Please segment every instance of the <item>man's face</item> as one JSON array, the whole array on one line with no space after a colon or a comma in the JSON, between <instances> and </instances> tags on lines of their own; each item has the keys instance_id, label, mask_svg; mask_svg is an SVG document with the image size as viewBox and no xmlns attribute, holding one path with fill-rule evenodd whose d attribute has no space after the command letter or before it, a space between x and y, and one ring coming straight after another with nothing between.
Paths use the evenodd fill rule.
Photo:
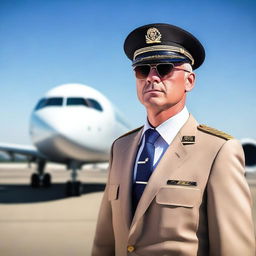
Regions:
<instances>
[{"instance_id":1,"label":"man's face","mask_svg":"<svg viewBox=\"0 0 256 256\"><path fill-rule=\"evenodd\" d=\"M136 78L137 94L138 98L143 105L148 109L154 109L157 111L163 111L169 109L179 103L181 104L185 104L186 92L192 90L194 82L194 74L183 71L182 69L186 69L183 64L174 67L174 68L169 74L162 78L158 74L155 68L152 68L149 74L146 79L140 79Z\"/></svg>"}]
</instances>

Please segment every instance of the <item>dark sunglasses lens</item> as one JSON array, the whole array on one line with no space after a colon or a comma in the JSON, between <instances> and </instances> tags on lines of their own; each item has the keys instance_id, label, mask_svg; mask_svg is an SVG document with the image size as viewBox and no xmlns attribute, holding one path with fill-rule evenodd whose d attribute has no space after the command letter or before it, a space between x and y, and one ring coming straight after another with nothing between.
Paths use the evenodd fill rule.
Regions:
<instances>
[{"instance_id":1,"label":"dark sunglasses lens","mask_svg":"<svg viewBox=\"0 0 256 256\"><path fill-rule=\"evenodd\" d=\"M150 66L148 65L142 65L140 66L136 66L134 69L136 77L140 79L144 79L147 78L147 77L150 72Z\"/></svg>"},{"instance_id":2,"label":"dark sunglasses lens","mask_svg":"<svg viewBox=\"0 0 256 256\"><path fill-rule=\"evenodd\" d=\"M171 72L173 68L173 65L171 64L167 64L167 63L165 64L158 64L157 67L158 74L162 77L163 77Z\"/></svg>"}]
</instances>

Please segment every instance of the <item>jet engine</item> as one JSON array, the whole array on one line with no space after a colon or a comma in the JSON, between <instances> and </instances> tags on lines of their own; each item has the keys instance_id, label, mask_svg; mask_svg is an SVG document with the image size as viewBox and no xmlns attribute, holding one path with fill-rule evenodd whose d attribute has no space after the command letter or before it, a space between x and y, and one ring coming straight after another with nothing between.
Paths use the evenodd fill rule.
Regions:
<instances>
[{"instance_id":1,"label":"jet engine","mask_svg":"<svg viewBox=\"0 0 256 256\"><path fill-rule=\"evenodd\" d=\"M256 170L256 140L247 138L248 139L242 139L241 142L244 152L245 156L245 160L246 172L255 172Z\"/></svg>"}]
</instances>

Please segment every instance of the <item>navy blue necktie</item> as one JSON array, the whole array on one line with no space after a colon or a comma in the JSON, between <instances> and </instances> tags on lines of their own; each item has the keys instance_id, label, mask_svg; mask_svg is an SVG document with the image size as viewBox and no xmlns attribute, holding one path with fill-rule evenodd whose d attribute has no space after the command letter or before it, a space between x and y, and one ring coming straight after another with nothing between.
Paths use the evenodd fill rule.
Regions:
<instances>
[{"instance_id":1,"label":"navy blue necktie","mask_svg":"<svg viewBox=\"0 0 256 256\"><path fill-rule=\"evenodd\" d=\"M160 135L159 134L156 130L152 129L148 129L145 133L145 143L137 164L137 168L136 179L133 185L133 192L132 196L133 206L133 211L135 212L138 203L149 179L153 171L154 153L155 150L154 145L155 141L157 140Z\"/></svg>"}]
</instances>

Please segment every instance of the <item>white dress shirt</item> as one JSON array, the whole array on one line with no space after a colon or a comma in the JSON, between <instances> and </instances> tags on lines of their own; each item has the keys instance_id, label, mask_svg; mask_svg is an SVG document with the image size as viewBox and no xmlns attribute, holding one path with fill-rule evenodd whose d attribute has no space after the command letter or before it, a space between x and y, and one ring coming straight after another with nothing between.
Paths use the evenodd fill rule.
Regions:
<instances>
[{"instance_id":1,"label":"white dress shirt","mask_svg":"<svg viewBox=\"0 0 256 256\"><path fill-rule=\"evenodd\" d=\"M186 107L184 107L183 110L174 116L170 118L155 128L158 132L160 135L159 137L154 144L155 148L154 161L153 163L155 168L157 164L160 160L163 155L181 128L189 118L189 113ZM134 167L134 175L133 177L135 182L137 170L137 164L145 143L145 137L144 135L146 130L154 128L149 124L148 120L146 120L140 140L140 146L137 154L136 161Z\"/></svg>"}]
</instances>

